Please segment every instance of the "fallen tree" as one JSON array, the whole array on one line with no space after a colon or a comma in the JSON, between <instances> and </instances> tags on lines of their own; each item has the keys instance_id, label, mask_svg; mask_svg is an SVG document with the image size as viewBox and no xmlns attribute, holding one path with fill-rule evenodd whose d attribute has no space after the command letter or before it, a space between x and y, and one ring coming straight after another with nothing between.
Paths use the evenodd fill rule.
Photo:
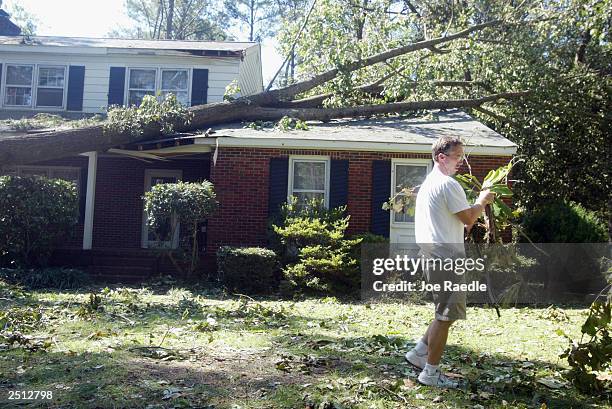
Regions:
<instances>
[{"instance_id":1,"label":"fallen tree","mask_svg":"<svg viewBox=\"0 0 612 409\"><path fill-rule=\"evenodd\" d=\"M413 52L425 50L436 53L441 52L436 46L466 37L475 32L504 24L503 20L495 20L469 27L454 34L417 42L344 64L339 68L334 68L300 82L278 89L268 91L230 101L209 104L189 108L190 123L178 124L175 131L190 131L238 121L277 120L287 116L303 120L316 120L327 121L337 118L358 117L430 109L477 108L486 103L494 103L504 99L515 99L526 95L528 91L493 93L478 98L442 100L406 101L323 109L322 104L329 94L300 99L295 98L339 76ZM146 124L137 132L100 125L87 127L5 137L0 140L0 165L24 164L59 158L84 152L105 150L115 146L152 138L158 136L161 128L158 124ZM366 93L381 93L382 84L390 75L372 83L356 89ZM465 88L480 85L477 81L438 81L435 86L456 86Z\"/></svg>"}]
</instances>

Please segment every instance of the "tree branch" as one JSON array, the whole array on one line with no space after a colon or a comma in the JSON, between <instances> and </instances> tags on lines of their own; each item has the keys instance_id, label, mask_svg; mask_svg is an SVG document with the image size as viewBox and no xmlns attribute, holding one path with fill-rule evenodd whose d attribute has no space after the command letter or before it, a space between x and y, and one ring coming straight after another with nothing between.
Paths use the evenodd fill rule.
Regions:
<instances>
[{"instance_id":1,"label":"tree branch","mask_svg":"<svg viewBox=\"0 0 612 409\"><path fill-rule=\"evenodd\" d=\"M461 38L465 38L470 34L487 28L502 24L503 20L494 20L469 27L456 33L446 36L418 42L386 51L369 57L364 59L357 60L346 64L345 69L350 72L385 61L403 55L420 50L425 49ZM265 93L261 93L244 98L252 103L263 105L272 105L276 102L290 100L297 95L308 91L335 78L340 72L339 68L335 68L315 76L308 80L303 81L278 90L272 90Z\"/></svg>"}]
</instances>

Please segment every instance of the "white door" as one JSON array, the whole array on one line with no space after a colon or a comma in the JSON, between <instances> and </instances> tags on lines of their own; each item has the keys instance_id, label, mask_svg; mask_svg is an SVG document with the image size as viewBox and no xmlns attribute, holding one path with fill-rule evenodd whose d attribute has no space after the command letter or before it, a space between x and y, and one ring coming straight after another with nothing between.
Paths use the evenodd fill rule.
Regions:
<instances>
[{"instance_id":1,"label":"white door","mask_svg":"<svg viewBox=\"0 0 612 409\"><path fill-rule=\"evenodd\" d=\"M392 161L391 184L391 195L393 196L406 187L411 188L421 184L431 169L431 160L425 159L395 159ZM415 243L415 229L414 216L410 215L405 212L394 212L393 209L390 213L390 242L393 244L404 244Z\"/></svg>"},{"instance_id":2,"label":"white door","mask_svg":"<svg viewBox=\"0 0 612 409\"><path fill-rule=\"evenodd\" d=\"M178 246L179 232L179 228L176 229L174 237L170 238L171 230L171 220L169 220L160 228L156 235L148 226L146 214L143 211L142 234L142 248L175 248ZM150 191L153 186L164 183L176 183L182 179L182 170L167 170L145 169L145 192Z\"/></svg>"}]
</instances>

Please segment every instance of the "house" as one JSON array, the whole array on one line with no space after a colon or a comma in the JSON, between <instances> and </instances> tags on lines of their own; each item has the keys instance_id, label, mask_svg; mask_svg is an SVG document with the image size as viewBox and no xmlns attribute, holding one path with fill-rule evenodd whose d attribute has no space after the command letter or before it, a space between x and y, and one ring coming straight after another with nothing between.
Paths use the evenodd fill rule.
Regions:
<instances>
[{"instance_id":1,"label":"house","mask_svg":"<svg viewBox=\"0 0 612 409\"><path fill-rule=\"evenodd\" d=\"M420 184L432 165L431 144L440 135L457 135L466 141L465 150L472 173L481 178L491 169L506 164L516 151L516 145L459 110L438 112L433 118L390 117L386 118L337 120L326 123L311 123L308 130L253 129L242 124L234 124L217 128L212 135L204 134L183 135L136 143L99 152L10 169L19 174L44 174L76 180L81 188L81 220L72 240L56 253L56 263L84 266L108 278L141 279L158 271L171 271L172 266L157 257L153 247L175 245L177 241L167 238L161 241L149 231L144 218L142 195L156 183L209 180L214 184L220 207L199 232L206 268L214 272L216 250L222 245L245 246L265 246L267 242L267 223L289 196L321 198L329 207L345 205L350 216L349 233L370 232L388 237L392 243L414 243L414 220L410 215L382 210L382 204L403 187ZM466 164L461 172L469 171Z\"/></svg>"},{"instance_id":2,"label":"house","mask_svg":"<svg viewBox=\"0 0 612 409\"><path fill-rule=\"evenodd\" d=\"M32 115L39 112L46 112L75 117L105 113L108 106L139 104L144 95L163 95L174 92L180 102L188 106L222 101L226 86L236 80L242 95L250 95L263 90L260 47L258 43L108 39L29 36L0 36L0 118L12 118Z\"/></svg>"},{"instance_id":3,"label":"house","mask_svg":"<svg viewBox=\"0 0 612 409\"><path fill-rule=\"evenodd\" d=\"M309 130L284 131L273 128L256 129L240 123L216 127L213 133L180 134L114 147L103 152L84 152L80 155L25 166L3 167L1 172L20 175L46 175L75 181L80 191L80 219L73 236L55 253L54 263L80 266L109 279L138 280L160 271L172 271L171 263L159 257L155 247L177 245L176 238L155 235L148 229L143 211L143 194L157 183L209 180L214 184L220 206L217 212L199 228L198 234L206 268L211 272L215 270L215 253L219 246L265 246L267 242L267 222L290 196L321 199L330 207L345 205L350 216L349 233L371 232L389 237L392 243L414 243L414 221L409 215L384 211L381 205L402 187L419 184L431 168L431 143L442 134L463 137L472 172L481 178L491 169L507 163L516 151L516 145L459 110L451 110L424 117L399 116L370 119L349 119L309 123ZM168 69L175 80L181 71L190 79L187 88L174 88L169 91L188 92L183 101L199 103L221 100L224 86L236 78L244 94L261 91L261 65L258 46L248 43L139 42L133 40L41 39L42 44L19 44L17 38L0 37L1 62L6 75L6 66L31 66L31 76L18 76L31 87L19 93L22 103L30 96L29 112L37 112L37 92L50 82L46 67L64 61L64 85L63 113L74 112L66 107L82 106L80 113L94 113L102 105L136 102L146 92L152 93L153 76L158 91ZM83 103L72 105L70 81L72 66L83 68L77 70ZM141 85L151 79L151 89L131 87L131 78L137 78ZM206 69L207 87L202 86L198 72ZM25 110L2 105L2 110L13 114ZM3 74L2 98L15 92L5 94L6 80Z\"/></svg>"}]
</instances>

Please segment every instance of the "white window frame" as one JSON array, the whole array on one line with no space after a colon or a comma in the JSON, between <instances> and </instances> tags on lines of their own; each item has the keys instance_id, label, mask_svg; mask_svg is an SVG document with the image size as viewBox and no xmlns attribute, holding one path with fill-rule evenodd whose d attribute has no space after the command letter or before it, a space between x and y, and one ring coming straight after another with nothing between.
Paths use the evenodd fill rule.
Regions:
<instances>
[{"instance_id":1,"label":"white window frame","mask_svg":"<svg viewBox=\"0 0 612 409\"><path fill-rule=\"evenodd\" d=\"M172 237L172 242L168 241L161 242L154 240L149 240L148 238L149 228L147 222L147 217L143 206L141 248L168 249L174 249L178 248L180 233L180 224L178 225L173 238ZM176 177L177 182L182 180L182 170L178 169L145 169L144 186L144 191L147 192L151 190L152 177Z\"/></svg>"},{"instance_id":2,"label":"white window frame","mask_svg":"<svg viewBox=\"0 0 612 409\"><path fill-rule=\"evenodd\" d=\"M188 106L190 105L189 103L191 100L190 87L191 89L190 82L191 84L190 78L191 80L190 70L185 68L160 68L159 73L159 91L161 98L164 92L174 92L172 91L187 92L187 98ZM186 78L187 83L185 89L177 90L163 89L163 75L164 71L185 71L187 75L187 80Z\"/></svg>"},{"instance_id":3,"label":"white window frame","mask_svg":"<svg viewBox=\"0 0 612 409\"><path fill-rule=\"evenodd\" d=\"M310 162L325 163L325 185L323 191L317 190L303 190L303 189L296 191L299 193L309 192L322 193L324 194L324 206L329 209L330 183L330 157L326 156L304 155L296 156L290 156L289 161L288 183L287 200L293 195L295 191L293 187L294 179L294 164L301 162Z\"/></svg>"},{"instance_id":4,"label":"white window frame","mask_svg":"<svg viewBox=\"0 0 612 409\"><path fill-rule=\"evenodd\" d=\"M18 63L7 63L3 65L2 82L3 86L2 93L2 105L6 107L21 109L26 109L34 107L35 93L35 81L37 80L36 71L36 64ZM7 84L8 70L9 66L20 67L32 67L32 75L31 82L30 86L18 85ZM8 87L15 88L31 88L31 101L30 105L18 105L8 104L6 101L6 93Z\"/></svg>"},{"instance_id":5,"label":"white window frame","mask_svg":"<svg viewBox=\"0 0 612 409\"><path fill-rule=\"evenodd\" d=\"M51 171L55 170L62 171L75 171L77 176L76 183L77 192L80 192L81 185L84 181L81 181L81 167L59 166L46 166L24 165L20 165L18 166L13 166L7 167L2 169L2 174L9 175L19 176L23 176L23 172L27 170L44 171L45 177L50 178L51 174Z\"/></svg>"},{"instance_id":6,"label":"white window frame","mask_svg":"<svg viewBox=\"0 0 612 409\"><path fill-rule=\"evenodd\" d=\"M0 79L0 106L7 109L16 110L24 110L57 111L57 112L66 110L67 100L67 94L69 78L69 72L68 65L49 63L24 63L2 62L2 76ZM53 106L37 106L37 96L39 76L39 67L48 68L64 68L64 82L61 107ZM16 87L29 88L25 86L15 85L7 85L6 82L8 66L28 66L33 68L31 89L32 91L32 99L30 105L16 105L6 104L5 100L6 96L7 86ZM41 88L56 88L44 86Z\"/></svg>"},{"instance_id":7,"label":"white window frame","mask_svg":"<svg viewBox=\"0 0 612 409\"><path fill-rule=\"evenodd\" d=\"M192 69L183 67L160 67L128 66L126 69L126 75L124 87L124 105L128 107L129 101L129 95L130 91L151 91L147 89L131 89L129 83L131 70L148 70L150 71L155 70L155 83L154 96L160 101L162 91L161 86L162 84L161 73L166 70L173 71L187 71L187 101L190 102L191 100L192 89L191 85L192 79ZM189 102L186 107L190 106Z\"/></svg>"},{"instance_id":8,"label":"white window frame","mask_svg":"<svg viewBox=\"0 0 612 409\"><path fill-rule=\"evenodd\" d=\"M432 169L432 159L416 159L398 158L396 159L392 159L391 168L391 196L393 197L396 193L396 166L400 165L404 165L421 166L426 167L426 177ZM399 222L395 221L395 216L396 212L391 209L390 214L390 222L392 226L399 227L414 227L415 222Z\"/></svg>"},{"instance_id":9,"label":"white window frame","mask_svg":"<svg viewBox=\"0 0 612 409\"><path fill-rule=\"evenodd\" d=\"M68 71L65 65L38 64L36 68L36 73L35 77L36 81L36 94L33 98L34 107L40 109L53 109L64 110L66 106L68 82ZM54 86L39 86L40 74L40 68L62 68L64 72L64 84L62 87ZM49 89L62 89L62 102L61 106L46 106L38 105L38 88Z\"/></svg>"},{"instance_id":10,"label":"white window frame","mask_svg":"<svg viewBox=\"0 0 612 409\"><path fill-rule=\"evenodd\" d=\"M137 88L131 88L130 85L131 72L134 70L153 71L155 72L155 76L154 83L152 91L153 91L153 96L157 97L158 87L159 89L158 82L158 69L154 67L130 67L127 69L126 84L126 89L125 106L129 106L130 96L130 91L139 91L144 92L151 91L151 89Z\"/></svg>"}]
</instances>

